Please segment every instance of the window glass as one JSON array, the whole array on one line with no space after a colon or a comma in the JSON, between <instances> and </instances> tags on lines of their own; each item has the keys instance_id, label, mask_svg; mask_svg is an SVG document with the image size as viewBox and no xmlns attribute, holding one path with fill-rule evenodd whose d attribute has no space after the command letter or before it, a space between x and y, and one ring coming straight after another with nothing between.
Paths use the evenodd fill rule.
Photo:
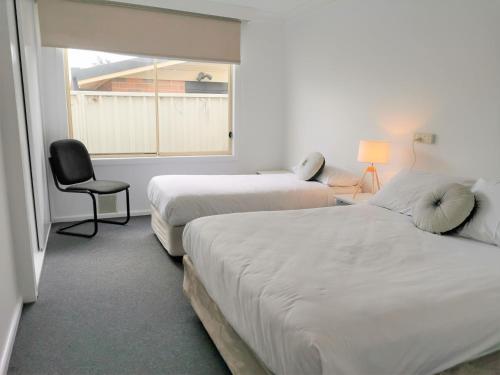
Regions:
<instances>
[{"instance_id":1,"label":"window glass","mask_svg":"<svg viewBox=\"0 0 500 375\"><path fill-rule=\"evenodd\" d=\"M229 125L229 87L230 65L187 62L172 65L168 61L158 64L159 118L159 153L169 155L183 154L226 153L230 150ZM178 92L173 92L170 82L174 82Z\"/></svg>"},{"instance_id":2,"label":"window glass","mask_svg":"<svg viewBox=\"0 0 500 375\"><path fill-rule=\"evenodd\" d=\"M68 98L71 116L70 123L70 136L85 143L90 153L94 155L199 155L230 154L232 149L231 140L231 65L223 64L190 62L172 59L157 59L84 50L67 50L67 64L69 76Z\"/></svg>"}]
</instances>

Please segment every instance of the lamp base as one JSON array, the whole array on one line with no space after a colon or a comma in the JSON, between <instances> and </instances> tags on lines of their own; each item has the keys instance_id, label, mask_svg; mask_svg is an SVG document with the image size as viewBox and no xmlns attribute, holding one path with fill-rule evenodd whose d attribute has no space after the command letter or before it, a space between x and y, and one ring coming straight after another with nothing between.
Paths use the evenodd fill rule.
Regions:
<instances>
[{"instance_id":1,"label":"lamp base","mask_svg":"<svg viewBox=\"0 0 500 375\"><path fill-rule=\"evenodd\" d=\"M372 189L372 193L374 193L379 190L381 186L376 167L372 164L367 167L364 172L359 182L353 195L354 199L359 192L360 192L365 178L367 174L371 173Z\"/></svg>"}]
</instances>

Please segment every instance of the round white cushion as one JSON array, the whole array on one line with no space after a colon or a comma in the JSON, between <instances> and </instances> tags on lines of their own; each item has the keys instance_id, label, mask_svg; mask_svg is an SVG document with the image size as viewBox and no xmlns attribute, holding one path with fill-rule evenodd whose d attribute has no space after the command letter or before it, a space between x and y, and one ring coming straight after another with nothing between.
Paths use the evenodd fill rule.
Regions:
<instances>
[{"instance_id":1,"label":"round white cushion","mask_svg":"<svg viewBox=\"0 0 500 375\"><path fill-rule=\"evenodd\" d=\"M319 152L315 152L310 154L296 167L295 172L299 179L307 181L312 179L323 167L325 163L325 159L323 155Z\"/></svg>"},{"instance_id":2,"label":"round white cushion","mask_svg":"<svg viewBox=\"0 0 500 375\"><path fill-rule=\"evenodd\" d=\"M423 195L415 205L413 212L413 220L416 226L425 231L439 234L451 231L459 226L466 220L473 210L475 203L474 194L465 186L454 183L441 186Z\"/></svg>"}]
</instances>

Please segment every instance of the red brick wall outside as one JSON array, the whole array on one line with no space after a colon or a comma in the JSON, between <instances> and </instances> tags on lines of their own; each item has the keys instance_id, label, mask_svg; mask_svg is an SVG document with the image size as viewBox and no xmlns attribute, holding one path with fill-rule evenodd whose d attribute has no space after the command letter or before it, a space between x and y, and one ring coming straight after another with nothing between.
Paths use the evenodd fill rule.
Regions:
<instances>
[{"instance_id":1,"label":"red brick wall outside","mask_svg":"<svg viewBox=\"0 0 500 375\"><path fill-rule=\"evenodd\" d=\"M96 90L101 91L112 91L112 84L110 80L106 81L97 88Z\"/></svg>"},{"instance_id":2,"label":"red brick wall outside","mask_svg":"<svg viewBox=\"0 0 500 375\"><path fill-rule=\"evenodd\" d=\"M116 78L111 80L107 83L98 88L101 91L136 92L155 92L154 80L138 78ZM158 80L158 91L162 93L185 93L185 81L167 80Z\"/></svg>"}]
</instances>

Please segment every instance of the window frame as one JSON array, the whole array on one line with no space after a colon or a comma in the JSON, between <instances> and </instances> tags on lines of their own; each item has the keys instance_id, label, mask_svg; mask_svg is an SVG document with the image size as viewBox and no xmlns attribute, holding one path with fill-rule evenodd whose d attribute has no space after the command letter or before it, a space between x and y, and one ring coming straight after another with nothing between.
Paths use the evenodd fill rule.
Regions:
<instances>
[{"instance_id":1,"label":"window frame","mask_svg":"<svg viewBox=\"0 0 500 375\"><path fill-rule=\"evenodd\" d=\"M158 75L157 63L154 64L155 84L155 106L156 152L139 152L117 153L89 153L93 160L99 160L122 159L130 158L145 159L149 158L154 159L163 158L186 157L230 157L234 156L234 131L233 126L234 84L234 64L224 63L225 65L229 65L228 80L228 90L227 94L228 98L228 146L227 150L188 152L160 152L160 125L159 108ZM68 58L68 49L64 48L64 65L66 104L67 112L67 126L69 138L74 139L74 134L71 101L71 89L70 70Z\"/></svg>"}]
</instances>

